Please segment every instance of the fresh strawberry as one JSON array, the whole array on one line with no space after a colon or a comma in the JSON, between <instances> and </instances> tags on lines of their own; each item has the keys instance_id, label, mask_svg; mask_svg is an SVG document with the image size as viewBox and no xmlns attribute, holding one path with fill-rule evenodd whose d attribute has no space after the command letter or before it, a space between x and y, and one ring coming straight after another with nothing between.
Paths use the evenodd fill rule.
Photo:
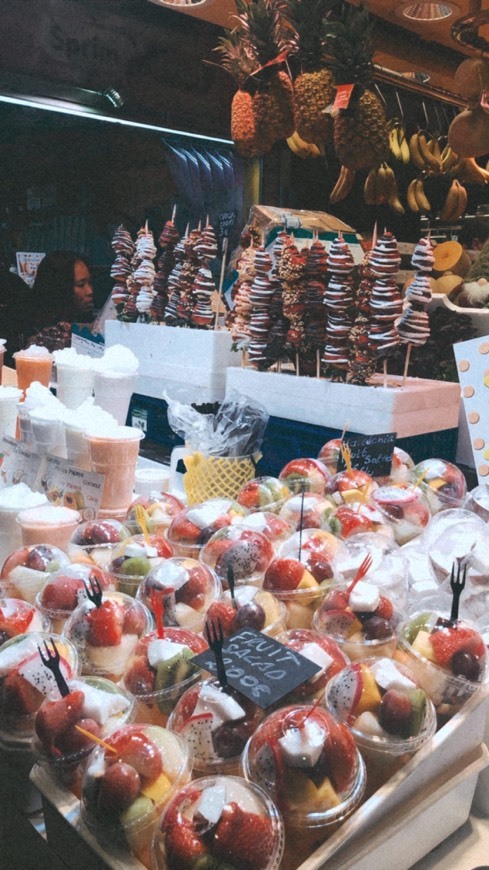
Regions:
<instances>
[{"instance_id":1,"label":"fresh strawberry","mask_svg":"<svg viewBox=\"0 0 489 870\"><path fill-rule=\"evenodd\" d=\"M394 609L391 601L384 596L381 596L379 603L375 611L375 616L380 617L387 620L391 619L393 615Z\"/></svg>"},{"instance_id":2,"label":"fresh strawberry","mask_svg":"<svg viewBox=\"0 0 489 870\"><path fill-rule=\"evenodd\" d=\"M333 570L330 558L318 551L312 551L307 557L307 567L310 572L318 583L321 583L325 580L329 580L333 578Z\"/></svg>"},{"instance_id":3,"label":"fresh strawberry","mask_svg":"<svg viewBox=\"0 0 489 870\"><path fill-rule=\"evenodd\" d=\"M168 558L174 555L174 551L173 548L166 539L161 535L153 534L149 536L150 538L150 546L157 548L157 553L158 557Z\"/></svg>"},{"instance_id":4,"label":"fresh strawberry","mask_svg":"<svg viewBox=\"0 0 489 870\"><path fill-rule=\"evenodd\" d=\"M126 688L133 694L137 696L152 693L155 688L155 673L148 664L146 657L138 656L133 661L132 665L126 674L124 680Z\"/></svg>"},{"instance_id":5,"label":"fresh strawberry","mask_svg":"<svg viewBox=\"0 0 489 870\"><path fill-rule=\"evenodd\" d=\"M21 610L6 617L0 607L0 632L4 633L8 638L13 637L26 632L33 618L35 611L33 608L25 607L26 608Z\"/></svg>"},{"instance_id":6,"label":"fresh strawberry","mask_svg":"<svg viewBox=\"0 0 489 870\"><path fill-rule=\"evenodd\" d=\"M336 722L331 718L330 729L322 751L325 759L327 773L336 791L340 792L346 790L351 783L352 773L355 769L355 762L357 753L355 741L349 729L346 724Z\"/></svg>"},{"instance_id":7,"label":"fresh strawberry","mask_svg":"<svg viewBox=\"0 0 489 870\"><path fill-rule=\"evenodd\" d=\"M217 622L220 621L223 633L226 636L233 634L236 612L232 603L220 602L215 601L211 603L206 615L206 623L210 626L214 623L217 627Z\"/></svg>"},{"instance_id":8,"label":"fresh strawberry","mask_svg":"<svg viewBox=\"0 0 489 870\"><path fill-rule=\"evenodd\" d=\"M272 561L267 569L265 573L263 585L263 589L283 591L294 590L298 587L304 572L304 565L296 559L290 558L280 558Z\"/></svg>"},{"instance_id":9,"label":"fresh strawberry","mask_svg":"<svg viewBox=\"0 0 489 870\"><path fill-rule=\"evenodd\" d=\"M132 634L141 635L144 631L146 627L146 617L142 608L137 601L136 603L132 604L125 610L122 629L123 634Z\"/></svg>"},{"instance_id":10,"label":"fresh strawberry","mask_svg":"<svg viewBox=\"0 0 489 870\"><path fill-rule=\"evenodd\" d=\"M450 667L450 663L455 653L461 651L470 653L478 658L483 657L485 653L485 647L482 639L477 631L467 626L457 626L449 627L445 626L432 632L429 639L432 646L436 661L439 664L443 667Z\"/></svg>"},{"instance_id":11,"label":"fresh strawberry","mask_svg":"<svg viewBox=\"0 0 489 870\"><path fill-rule=\"evenodd\" d=\"M233 801L225 805L217 826L211 848L214 857L230 864L237 870L256 870L267 866L270 860L274 842L272 825L268 817L242 810L236 802Z\"/></svg>"},{"instance_id":12,"label":"fresh strawberry","mask_svg":"<svg viewBox=\"0 0 489 870\"><path fill-rule=\"evenodd\" d=\"M249 509L253 509L260 505L259 494L259 486L256 481L252 481L244 486L239 493L236 500L240 504Z\"/></svg>"},{"instance_id":13,"label":"fresh strawberry","mask_svg":"<svg viewBox=\"0 0 489 870\"><path fill-rule=\"evenodd\" d=\"M322 610L342 610L348 608L349 600L348 592L345 590L334 589L327 594L322 605Z\"/></svg>"},{"instance_id":14,"label":"fresh strawberry","mask_svg":"<svg viewBox=\"0 0 489 870\"><path fill-rule=\"evenodd\" d=\"M10 717L22 717L30 715L38 710L44 699L43 694L39 691L20 675L13 671L5 677L0 698L0 703L3 710L3 715Z\"/></svg>"},{"instance_id":15,"label":"fresh strawberry","mask_svg":"<svg viewBox=\"0 0 489 870\"><path fill-rule=\"evenodd\" d=\"M35 731L45 749L51 751L55 745L58 737L63 731L70 730L70 726L76 723L82 716L84 701L83 691L78 690L56 701L46 701L38 711L35 722Z\"/></svg>"},{"instance_id":16,"label":"fresh strawberry","mask_svg":"<svg viewBox=\"0 0 489 870\"><path fill-rule=\"evenodd\" d=\"M199 566L191 568L188 572L188 580L180 588L176 590L175 599L177 603L183 603L197 610L201 609L205 603L205 595L208 585L208 578L203 569Z\"/></svg>"},{"instance_id":17,"label":"fresh strawberry","mask_svg":"<svg viewBox=\"0 0 489 870\"><path fill-rule=\"evenodd\" d=\"M118 602L111 600L105 600L100 607L96 607L89 611L87 618L87 642L93 646L113 646L117 645L121 642L123 621L124 621L124 609Z\"/></svg>"},{"instance_id":18,"label":"fresh strawberry","mask_svg":"<svg viewBox=\"0 0 489 870\"><path fill-rule=\"evenodd\" d=\"M169 528L168 535L170 541L192 544L196 544L201 533L201 531L198 526L191 522L186 516L184 512L181 512L174 517Z\"/></svg>"},{"instance_id":19,"label":"fresh strawberry","mask_svg":"<svg viewBox=\"0 0 489 870\"><path fill-rule=\"evenodd\" d=\"M353 534L364 532L368 532L372 526L371 520L350 507L345 506L341 506L335 511L335 516L340 522L341 526L341 530L340 534L342 538L346 538Z\"/></svg>"},{"instance_id":20,"label":"fresh strawberry","mask_svg":"<svg viewBox=\"0 0 489 870\"><path fill-rule=\"evenodd\" d=\"M198 858L206 853L206 849L201 839L197 834L192 821L176 810L170 808L166 815L165 822L165 839L166 865L169 870L188 870Z\"/></svg>"}]
</instances>

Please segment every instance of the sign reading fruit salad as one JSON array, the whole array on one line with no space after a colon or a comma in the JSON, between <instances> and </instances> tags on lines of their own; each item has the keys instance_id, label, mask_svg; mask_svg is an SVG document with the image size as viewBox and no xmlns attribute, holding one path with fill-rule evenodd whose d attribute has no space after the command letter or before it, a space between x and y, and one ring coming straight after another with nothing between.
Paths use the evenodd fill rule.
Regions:
<instances>
[{"instance_id":1,"label":"sign reading fruit salad","mask_svg":"<svg viewBox=\"0 0 489 870\"><path fill-rule=\"evenodd\" d=\"M352 468L361 470L369 474L373 477L388 476L391 471L393 450L396 442L397 433L386 433L375 435L348 437L344 438L351 452L351 462ZM337 471L345 470L345 465L340 453Z\"/></svg>"},{"instance_id":2,"label":"sign reading fruit salad","mask_svg":"<svg viewBox=\"0 0 489 870\"><path fill-rule=\"evenodd\" d=\"M321 667L296 651L252 628L244 628L224 641L222 653L228 684L263 709L276 703L298 686L321 671ZM209 649L191 659L202 668L217 676L217 669L212 651Z\"/></svg>"},{"instance_id":3,"label":"sign reading fruit salad","mask_svg":"<svg viewBox=\"0 0 489 870\"><path fill-rule=\"evenodd\" d=\"M39 491L44 492L50 502L55 505L67 507L80 512L84 521L93 519L98 513L102 497L104 481L104 475L84 470L69 464L66 460L55 456L47 455L39 471L37 483L35 488Z\"/></svg>"}]
</instances>

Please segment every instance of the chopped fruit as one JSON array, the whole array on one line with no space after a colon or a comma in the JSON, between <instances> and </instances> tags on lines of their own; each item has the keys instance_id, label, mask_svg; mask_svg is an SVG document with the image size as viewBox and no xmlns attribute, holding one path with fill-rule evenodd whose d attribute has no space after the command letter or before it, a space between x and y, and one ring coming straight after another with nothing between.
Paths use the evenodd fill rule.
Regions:
<instances>
[{"instance_id":1,"label":"chopped fruit","mask_svg":"<svg viewBox=\"0 0 489 870\"><path fill-rule=\"evenodd\" d=\"M146 785L142 785L141 789L141 793L153 801L156 805L160 805L163 799L170 789L172 784L167 776L162 772L154 781Z\"/></svg>"},{"instance_id":2,"label":"chopped fruit","mask_svg":"<svg viewBox=\"0 0 489 870\"><path fill-rule=\"evenodd\" d=\"M240 606L235 615L235 630L239 630L244 627L253 628L259 631L264 628L266 618L264 609L257 602L250 602L241 606Z\"/></svg>"},{"instance_id":3,"label":"chopped fruit","mask_svg":"<svg viewBox=\"0 0 489 870\"><path fill-rule=\"evenodd\" d=\"M167 815L165 830L165 843L168 867L172 870L188 870L199 857L206 854L206 849L202 840L195 831L193 821L187 818L181 813L170 808Z\"/></svg>"},{"instance_id":4,"label":"chopped fruit","mask_svg":"<svg viewBox=\"0 0 489 870\"><path fill-rule=\"evenodd\" d=\"M133 766L121 761L117 761L105 771L100 780L100 787L98 800L99 810L103 813L118 815L132 804L140 792L140 776Z\"/></svg>"},{"instance_id":5,"label":"chopped fruit","mask_svg":"<svg viewBox=\"0 0 489 870\"><path fill-rule=\"evenodd\" d=\"M4 709L4 713L10 717L22 717L30 715L38 710L45 696L14 670L5 677L3 684L3 694L2 705Z\"/></svg>"},{"instance_id":6,"label":"chopped fruit","mask_svg":"<svg viewBox=\"0 0 489 870\"><path fill-rule=\"evenodd\" d=\"M46 701L39 710L36 717L35 726L36 733L43 747L49 751L55 746L59 735L64 731L69 730L70 726L82 718L84 702L84 694L80 689L56 701Z\"/></svg>"},{"instance_id":7,"label":"chopped fruit","mask_svg":"<svg viewBox=\"0 0 489 870\"><path fill-rule=\"evenodd\" d=\"M300 589L317 589L319 585L318 583L311 573L305 568L297 588Z\"/></svg>"},{"instance_id":8,"label":"chopped fruit","mask_svg":"<svg viewBox=\"0 0 489 870\"><path fill-rule=\"evenodd\" d=\"M87 614L87 623L88 627L87 640L92 646L115 646L121 643L124 609L116 601L105 600L100 607L95 607Z\"/></svg>"},{"instance_id":9,"label":"chopped fruit","mask_svg":"<svg viewBox=\"0 0 489 870\"><path fill-rule=\"evenodd\" d=\"M463 650L458 650L453 656L451 662L451 668L454 675L458 676L462 676L471 681L477 681L480 679L481 671L481 666L478 660L474 654Z\"/></svg>"},{"instance_id":10,"label":"chopped fruit","mask_svg":"<svg viewBox=\"0 0 489 870\"><path fill-rule=\"evenodd\" d=\"M162 765L161 754L155 743L141 731L135 730L126 733L122 732L117 735L113 735L110 741L110 745L117 750L118 754L107 752L106 761L110 766L113 758L132 766L145 781L154 782L162 772Z\"/></svg>"},{"instance_id":11,"label":"chopped fruit","mask_svg":"<svg viewBox=\"0 0 489 870\"><path fill-rule=\"evenodd\" d=\"M4 633L9 638L26 632L34 616L35 610L26 606L25 609L21 609L6 616L0 607L0 633Z\"/></svg>"},{"instance_id":12,"label":"chopped fruit","mask_svg":"<svg viewBox=\"0 0 489 870\"><path fill-rule=\"evenodd\" d=\"M137 601L125 610L122 629L123 634L135 634L139 636L143 633L146 626L146 616L142 608Z\"/></svg>"},{"instance_id":13,"label":"chopped fruit","mask_svg":"<svg viewBox=\"0 0 489 870\"><path fill-rule=\"evenodd\" d=\"M375 616L388 620L392 618L394 611L394 609L391 601L384 596L380 595L380 600L375 612Z\"/></svg>"},{"instance_id":14,"label":"chopped fruit","mask_svg":"<svg viewBox=\"0 0 489 870\"><path fill-rule=\"evenodd\" d=\"M480 635L477 631L466 626L459 626L455 625L449 628L445 627L434 630L429 637L433 652L435 661L442 666L449 668L454 654L460 651L467 652L472 654L479 658L485 656L485 649L484 644Z\"/></svg>"},{"instance_id":15,"label":"chopped fruit","mask_svg":"<svg viewBox=\"0 0 489 870\"><path fill-rule=\"evenodd\" d=\"M155 672L149 665L146 658L141 655L134 659L130 668L127 672L125 678L125 684L128 690L137 696L152 693L155 689Z\"/></svg>"},{"instance_id":16,"label":"chopped fruit","mask_svg":"<svg viewBox=\"0 0 489 870\"><path fill-rule=\"evenodd\" d=\"M410 726L412 714L412 704L408 695L393 689L389 689L382 698L379 709L378 716L379 723L384 730L391 734L406 737L410 736Z\"/></svg>"},{"instance_id":17,"label":"chopped fruit","mask_svg":"<svg viewBox=\"0 0 489 870\"><path fill-rule=\"evenodd\" d=\"M208 586L208 578L199 567L189 569L188 573L189 575L188 580L181 587L176 590L175 596L176 602L180 602L188 605L197 610L201 609L205 603Z\"/></svg>"},{"instance_id":18,"label":"chopped fruit","mask_svg":"<svg viewBox=\"0 0 489 870\"><path fill-rule=\"evenodd\" d=\"M78 605L78 592L83 588L83 580L75 577L63 576L58 575L48 582L41 593L42 606L49 610L71 611Z\"/></svg>"},{"instance_id":19,"label":"chopped fruit","mask_svg":"<svg viewBox=\"0 0 489 870\"><path fill-rule=\"evenodd\" d=\"M381 701L381 694L374 677L369 668L362 666L362 675L363 679L362 686L362 691L355 711L355 715L359 715L363 712L368 711L375 711L378 707Z\"/></svg>"},{"instance_id":20,"label":"chopped fruit","mask_svg":"<svg viewBox=\"0 0 489 870\"><path fill-rule=\"evenodd\" d=\"M220 602L213 602L208 609L206 617L206 622L210 627L214 622L215 626L220 621L224 635L228 636L233 633L237 611L235 609L232 603Z\"/></svg>"},{"instance_id":21,"label":"chopped fruit","mask_svg":"<svg viewBox=\"0 0 489 870\"><path fill-rule=\"evenodd\" d=\"M299 585L305 570L304 565L298 560L291 558L280 558L273 561L266 570L263 586L264 589L282 591L295 590Z\"/></svg>"},{"instance_id":22,"label":"chopped fruit","mask_svg":"<svg viewBox=\"0 0 489 870\"><path fill-rule=\"evenodd\" d=\"M273 831L271 823L267 817L244 811L234 802L230 802L224 808L216 828L212 846L212 852L218 859L229 862L238 870L255 870L260 867L266 867L271 855L273 847Z\"/></svg>"}]
</instances>

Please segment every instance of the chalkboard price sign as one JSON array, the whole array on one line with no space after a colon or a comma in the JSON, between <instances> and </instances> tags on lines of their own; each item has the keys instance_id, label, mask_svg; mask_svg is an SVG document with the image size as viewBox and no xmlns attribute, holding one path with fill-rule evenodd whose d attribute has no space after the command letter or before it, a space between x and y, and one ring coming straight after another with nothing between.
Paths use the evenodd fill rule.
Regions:
<instances>
[{"instance_id":1,"label":"chalkboard price sign","mask_svg":"<svg viewBox=\"0 0 489 870\"><path fill-rule=\"evenodd\" d=\"M360 469L374 477L390 475L393 451L398 433L386 433L366 436L345 437L345 443L349 446L351 453L351 463L353 468ZM338 471L344 470L345 464L340 454L338 465Z\"/></svg>"},{"instance_id":2,"label":"chalkboard price sign","mask_svg":"<svg viewBox=\"0 0 489 870\"><path fill-rule=\"evenodd\" d=\"M246 628L230 636L225 642L223 648L223 660L229 685L264 709L274 704L303 682L319 672L321 667L288 647L256 630ZM215 659L210 649L192 658L194 662L204 669L216 675Z\"/></svg>"},{"instance_id":3,"label":"chalkboard price sign","mask_svg":"<svg viewBox=\"0 0 489 870\"><path fill-rule=\"evenodd\" d=\"M235 223L237 216L237 211L227 211L219 214L218 227L218 232L219 238L229 237L231 231Z\"/></svg>"}]
</instances>

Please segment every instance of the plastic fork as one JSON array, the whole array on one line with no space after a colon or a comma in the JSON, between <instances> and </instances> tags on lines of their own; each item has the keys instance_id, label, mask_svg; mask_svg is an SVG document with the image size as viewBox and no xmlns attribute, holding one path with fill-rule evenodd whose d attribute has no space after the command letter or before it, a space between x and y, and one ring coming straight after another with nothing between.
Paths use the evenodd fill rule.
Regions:
<instances>
[{"instance_id":1,"label":"plastic fork","mask_svg":"<svg viewBox=\"0 0 489 870\"><path fill-rule=\"evenodd\" d=\"M218 681L223 689L228 685L227 677L222 654L224 639L221 621L218 619L216 624L214 621L206 622L205 631L206 638L209 646L214 655L216 665Z\"/></svg>"},{"instance_id":2,"label":"plastic fork","mask_svg":"<svg viewBox=\"0 0 489 870\"><path fill-rule=\"evenodd\" d=\"M450 579L450 586L453 596L450 617L450 621L454 622L458 619L459 613L459 601L466 584L467 566L467 560L458 560L452 564Z\"/></svg>"},{"instance_id":3,"label":"plastic fork","mask_svg":"<svg viewBox=\"0 0 489 870\"><path fill-rule=\"evenodd\" d=\"M46 668L52 672L59 690L62 697L65 697L70 694L70 690L61 671L60 664L60 654L52 637L50 639L52 647L52 652L47 643L48 642L44 641L45 655L38 644L38 649L41 660Z\"/></svg>"},{"instance_id":4,"label":"plastic fork","mask_svg":"<svg viewBox=\"0 0 489 870\"><path fill-rule=\"evenodd\" d=\"M366 576L371 567L373 563L373 556L369 552L360 565L352 581L346 590L349 595L357 583Z\"/></svg>"},{"instance_id":5,"label":"plastic fork","mask_svg":"<svg viewBox=\"0 0 489 870\"><path fill-rule=\"evenodd\" d=\"M102 588L98 579L94 573L91 573L88 578L88 583L84 581L85 588L88 599L98 608L102 606Z\"/></svg>"}]
</instances>

